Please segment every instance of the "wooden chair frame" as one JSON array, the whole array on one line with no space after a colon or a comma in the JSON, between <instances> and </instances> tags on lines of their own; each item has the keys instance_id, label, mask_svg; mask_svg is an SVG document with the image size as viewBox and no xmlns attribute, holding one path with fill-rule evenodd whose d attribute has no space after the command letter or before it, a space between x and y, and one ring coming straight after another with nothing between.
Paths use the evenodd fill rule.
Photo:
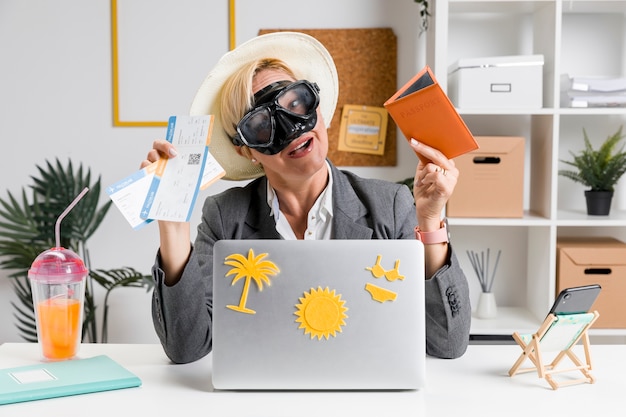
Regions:
<instances>
[{"instance_id":1,"label":"wooden chair frame","mask_svg":"<svg viewBox=\"0 0 626 417\"><path fill-rule=\"evenodd\" d=\"M537 370L539 378L544 378L554 390L564 386L585 383L594 383L595 379L590 372L592 368L588 330L600 315L595 311L581 315L572 315L558 316L551 314L547 317L537 332L531 335L522 335L517 332L513 334L514 340L520 345L523 350L516 362L509 371L509 376ZM552 349L548 345L546 350L542 348L542 343L559 322L565 319L581 319L579 328L573 328L574 337L561 338L550 342ZM552 375L571 371L579 371L584 375L580 378L559 382L554 379ZM571 349L581 340L584 348L585 362L581 361ZM559 352L551 363L545 364L544 351L550 350ZM575 366L563 369L557 369L558 365L565 356L569 358ZM534 366L525 368L520 367L526 359L530 359Z\"/></svg>"}]
</instances>

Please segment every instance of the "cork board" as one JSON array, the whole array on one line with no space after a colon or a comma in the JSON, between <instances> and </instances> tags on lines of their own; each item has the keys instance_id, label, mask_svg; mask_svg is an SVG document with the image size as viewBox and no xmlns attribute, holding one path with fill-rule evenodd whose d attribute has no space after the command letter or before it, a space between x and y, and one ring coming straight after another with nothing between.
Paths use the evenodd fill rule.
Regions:
<instances>
[{"instance_id":1,"label":"cork board","mask_svg":"<svg viewBox=\"0 0 626 417\"><path fill-rule=\"evenodd\" d=\"M337 166L396 166L396 126L391 117L388 117L387 130L384 155L372 155L342 151L338 151L339 135L343 106L349 104L365 105L382 107L384 102L397 91L397 42L396 37L391 28L362 29L260 29L259 34L281 31L297 31L313 36L327 48L335 61L339 79L339 94L337 107L328 131L329 139L329 159Z\"/></svg>"}]
</instances>

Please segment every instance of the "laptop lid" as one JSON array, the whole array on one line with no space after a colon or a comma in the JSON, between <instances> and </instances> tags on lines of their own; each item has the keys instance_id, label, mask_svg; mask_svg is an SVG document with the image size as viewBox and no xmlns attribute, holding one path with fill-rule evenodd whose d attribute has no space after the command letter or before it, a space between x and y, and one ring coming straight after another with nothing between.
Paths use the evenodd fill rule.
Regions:
<instances>
[{"instance_id":1,"label":"laptop lid","mask_svg":"<svg viewBox=\"0 0 626 417\"><path fill-rule=\"evenodd\" d=\"M418 389L424 386L425 342L424 258L422 242L413 240L221 240L214 245L214 281L212 377L215 389L297 390L405 389Z\"/></svg>"}]
</instances>

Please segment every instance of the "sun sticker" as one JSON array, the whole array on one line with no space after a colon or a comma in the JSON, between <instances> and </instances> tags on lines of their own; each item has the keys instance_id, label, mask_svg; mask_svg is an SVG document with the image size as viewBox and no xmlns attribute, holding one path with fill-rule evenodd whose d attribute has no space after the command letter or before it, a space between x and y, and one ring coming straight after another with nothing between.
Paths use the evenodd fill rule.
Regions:
<instances>
[{"instance_id":1,"label":"sun sticker","mask_svg":"<svg viewBox=\"0 0 626 417\"><path fill-rule=\"evenodd\" d=\"M280 270L273 262L263 259L269 255L264 252L256 257L252 249L249 249L247 258L241 254L236 253L226 256L224 264L232 267L225 276L234 275L231 285L233 285L242 278L245 278L239 305L227 305L227 308L243 313L250 314L256 314L255 310L246 307L247 300L251 282L254 281L260 291L262 291L264 282L268 287L271 283L269 276L278 274Z\"/></svg>"},{"instance_id":2,"label":"sun sticker","mask_svg":"<svg viewBox=\"0 0 626 417\"><path fill-rule=\"evenodd\" d=\"M295 321L300 323L299 329L304 329L304 335L310 334L311 339L317 337L319 341L323 336L327 341L330 336L336 337L336 332L342 332L342 327L346 324L344 319L348 317L345 313L348 309L344 306L345 301L341 299L341 295L336 295L334 290L330 291L327 286L324 290L319 286L317 290L311 288L310 292L305 292L303 297L299 297L300 303L296 305L297 310L294 314L299 317Z\"/></svg>"}]
</instances>

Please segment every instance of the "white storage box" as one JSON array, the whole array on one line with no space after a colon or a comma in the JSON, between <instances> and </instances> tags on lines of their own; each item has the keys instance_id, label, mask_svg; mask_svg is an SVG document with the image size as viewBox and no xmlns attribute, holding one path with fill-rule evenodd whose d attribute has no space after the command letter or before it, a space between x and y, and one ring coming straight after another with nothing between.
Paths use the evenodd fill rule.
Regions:
<instances>
[{"instance_id":1,"label":"white storage box","mask_svg":"<svg viewBox=\"0 0 626 417\"><path fill-rule=\"evenodd\" d=\"M543 104L543 67L544 59L543 55L532 55L528 56L508 56L461 59L449 67L448 76L448 95L456 107L461 109L480 108L541 108Z\"/></svg>"}]
</instances>

